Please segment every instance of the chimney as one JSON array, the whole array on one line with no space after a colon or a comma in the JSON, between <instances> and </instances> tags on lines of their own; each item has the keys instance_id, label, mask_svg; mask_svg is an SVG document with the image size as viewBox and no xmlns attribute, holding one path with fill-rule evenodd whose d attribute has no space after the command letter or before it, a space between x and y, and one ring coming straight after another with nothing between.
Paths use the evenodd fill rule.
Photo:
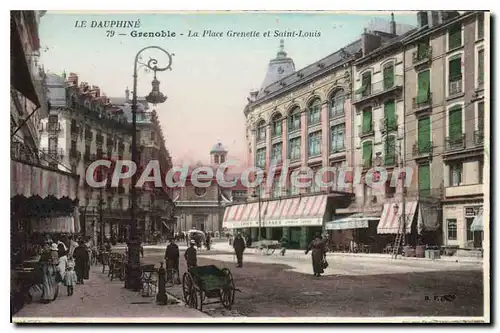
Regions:
<instances>
[{"instance_id":1,"label":"chimney","mask_svg":"<svg viewBox=\"0 0 500 333\"><path fill-rule=\"evenodd\" d=\"M125 97L127 104L130 100L129 99L130 90L129 92L128 86L125 91Z\"/></svg>"},{"instance_id":2,"label":"chimney","mask_svg":"<svg viewBox=\"0 0 500 333\"><path fill-rule=\"evenodd\" d=\"M394 35L396 35L396 23L394 19L394 13L391 13L390 29L390 33Z\"/></svg>"}]
</instances>

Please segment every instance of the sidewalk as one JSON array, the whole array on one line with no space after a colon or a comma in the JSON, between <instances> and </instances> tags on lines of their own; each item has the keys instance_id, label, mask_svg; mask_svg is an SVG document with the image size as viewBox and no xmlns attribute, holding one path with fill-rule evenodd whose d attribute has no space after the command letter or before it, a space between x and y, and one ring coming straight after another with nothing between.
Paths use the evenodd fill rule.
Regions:
<instances>
[{"instance_id":1,"label":"sidewalk","mask_svg":"<svg viewBox=\"0 0 500 333\"><path fill-rule=\"evenodd\" d=\"M67 297L66 287L61 288L57 300L48 304L33 303L25 305L17 314L12 317L12 322L16 323L23 322L60 322L64 321L87 322L121 322L125 321L124 317L134 317L142 322L141 316L147 320L153 319L157 322L167 322L184 321L188 317L190 322L210 320L210 316L199 311L186 307L181 303L162 306L155 304L155 297L142 297L139 293L127 290L123 287L124 282L117 280L112 282L101 273L102 266L92 266L90 274L90 279L85 281L85 285L76 285L74 294Z\"/></svg>"},{"instance_id":2,"label":"sidewalk","mask_svg":"<svg viewBox=\"0 0 500 333\"><path fill-rule=\"evenodd\" d=\"M460 257L454 256L450 257L446 256L443 256L439 259L434 260L426 258L406 257L398 256L398 260L408 260L431 261L461 262L483 263L483 258L467 257ZM327 257L335 258L336 257L363 257L375 259L390 259L392 254L370 253L350 253L334 252L332 253L327 253ZM211 249L223 252L234 252L233 247L226 242L214 243ZM296 258L304 257L304 250L286 250L286 257L298 257ZM251 248L247 249L245 253L260 253L259 249ZM276 249L272 256L280 256L280 250Z\"/></svg>"}]
</instances>

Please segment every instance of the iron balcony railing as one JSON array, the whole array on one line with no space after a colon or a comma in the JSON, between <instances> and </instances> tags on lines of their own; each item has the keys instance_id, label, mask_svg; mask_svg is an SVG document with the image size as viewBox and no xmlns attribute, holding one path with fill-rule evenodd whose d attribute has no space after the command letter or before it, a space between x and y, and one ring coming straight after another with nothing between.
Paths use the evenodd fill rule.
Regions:
<instances>
[{"instance_id":1,"label":"iron balcony railing","mask_svg":"<svg viewBox=\"0 0 500 333\"><path fill-rule=\"evenodd\" d=\"M418 51L413 52L412 59L412 65L416 65L432 60L432 46L427 46L426 48Z\"/></svg>"},{"instance_id":2,"label":"iron balcony railing","mask_svg":"<svg viewBox=\"0 0 500 333\"><path fill-rule=\"evenodd\" d=\"M482 130L476 130L474 133L474 144L477 145L483 145L484 143L484 131Z\"/></svg>"},{"instance_id":3,"label":"iron balcony railing","mask_svg":"<svg viewBox=\"0 0 500 333\"><path fill-rule=\"evenodd\" d=\"M463 93L462 92L462 79L461 77L454 80L451 80L449 83L449 96L452 96Z\"/></svg>"},{"instance_id":4,"label":"iron balcony railing","mask_svg":"<svg viewBox=\"0 0 500 333\"><path fill-rule=\"evenodd\" d=\"M413 109L414 110L422 109L423 108L427 108L433 105L432 104L433 97L431 92L429 92L425 101L419 101L417 97L413 97L412 103Z\"/></svg>"},{"instance_id":5,"label":"iron balcony railing","mask_svg":"<svg viewBox=\"0 0 500 333\"><path fill-rule=\"evenodd\" d=\"M58 148L43 148L42 151L44 154L56 160L60 160L64 158L64 151L62 148L56 149Z\"/></svg>"},{"instance_id":6,"label":"iron balcony railing","mask_svg":"<svg viewBox=\"0 0 500 333\"><path fill-rule=\"evenodd\" d=\"M358 132L360 137L373 135L374 133L374 121L372 121L370 127L368 128L363 128L363 126L362 125L358 125Z\"/></svg>"},{"instance_id":7,"label":"iron balcony railing","mask_svg":"<svg viewBox=\"0 0 500 333\"><path fill-rule=\"evenodd\" d=\"M61 130L61 128L60 123L52 122L48 122L47 131L50 132L60 132Z\"/></svg>"},{"instance_id":8,"label":"iron balcony railing","mask_svg":"<svg viewBox=\"0 0 500 333\"><path fill-rule=\"evenodd\" d=\"M356 90L354 99L356 103L357 102L369 98L373 96L378 95L391 90L394 88L403 86L403 77L400 75L394 75L392 80L384 79L386 80L381 80L365 87L364 90L362 85Z\"/></svg>"},{"instance_id":9,"label":"iron balcony railing","mask_svg":"<svg viewBox=\"0 0 500 333\"><path fill-rule=\"evenodd\" d=\"M398 117L399 116L395 115L394 119L391 123L388 118L384 118L380 119L380 124L379 122L380 128L380 129L382 132L393 131L397 130L398 126Z\"/></svg>"},{"instance_id":10,"label":"iron balcony railing","mask_svg":"<svg viewBox=\"0 0 500 333\"><path fill-rule=\"evenodd\" d=\"M342 104L337 104L331 107L330 108L330 118L334 118L341 117L345 115L344 106L343 102Z\"/></svg>"},{"instance_id":11,"label":"iron balcony railing","mask_svg":"<svg viewBox=\"0 0 500 333\"><path fill-rule=\"evenodd\" d=\"M454 138L452 137L446 137L446 149L447 151L454 150L458 150L465 149L465 133L463 133L463 134L459 136Z\"/></svg>"},{"instance_id":12,"label":"iron balcony railing","mask_svg":"<svg viewBox=\"0 0 500 333\"><path fill-rule=\"evenodd\" d=\"M427 143L419 145L418 143L415 143L414 142L412 152L413 150L413 156L416 157L427 154L432 154L433 146L433 145L432 141L427 142Z\"/></svg>"}]
</instances>

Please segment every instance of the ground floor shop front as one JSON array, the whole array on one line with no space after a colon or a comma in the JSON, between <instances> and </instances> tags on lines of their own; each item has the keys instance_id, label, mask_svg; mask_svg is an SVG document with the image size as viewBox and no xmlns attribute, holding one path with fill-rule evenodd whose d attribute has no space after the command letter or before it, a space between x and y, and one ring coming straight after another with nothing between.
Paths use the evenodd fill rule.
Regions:
<instances>
[{"instance_id":1,"label":"ground floor shop front","mask_svg":"<svg viewBox=\"0 0 500 333\"><path fill-rule=\"evenodd\" d=\"M443 236L443 244L450 247L456 247L462 249L482 248L483 236L483 224L482 220L483 204L482 200L475 200L477 201L462 202L446 203L443 207L443 224L442 228Z\"/></svg>"}]
</instances>

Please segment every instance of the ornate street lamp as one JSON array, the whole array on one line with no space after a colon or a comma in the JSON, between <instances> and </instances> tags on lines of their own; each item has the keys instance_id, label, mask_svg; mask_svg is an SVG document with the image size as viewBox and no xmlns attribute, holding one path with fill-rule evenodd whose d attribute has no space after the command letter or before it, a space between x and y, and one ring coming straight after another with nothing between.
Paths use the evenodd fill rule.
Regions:
<instances>
[{"instance_id":1,"label":"ornate street lamp","mask_svg":"<svg viewBox=\"0 0 500 333\"><path fill-rule=\"evenodd\" d=\"M142 65L148 69L154 71L154 78L152 82L152 91L146 98L147 102L155 105L165 102L167 97L160 92L159 87L160 81L157 80L156 73L171 70L172 58L175 54L171 54L162 48L157 46L149 46L142 49L136 54L134 62L133 83L132 116L132 161L137 164L137 125L136 121L137 105L137 74L138 64ZM141 240L138 234L137 219L137 198L136 193L137 175L135 172L132 176L132 181L130 191L131 199L130 220L130 234L128 242L128 258L125 284L125 288L136 291L141 289L140 249L141 245ZM158 60L152 58L145 64L139 62L140 56L142 52L149 49L156 49L161 51L168 56L168 64L164 67L158 67Z\"/></svg>"}]
</instances>

